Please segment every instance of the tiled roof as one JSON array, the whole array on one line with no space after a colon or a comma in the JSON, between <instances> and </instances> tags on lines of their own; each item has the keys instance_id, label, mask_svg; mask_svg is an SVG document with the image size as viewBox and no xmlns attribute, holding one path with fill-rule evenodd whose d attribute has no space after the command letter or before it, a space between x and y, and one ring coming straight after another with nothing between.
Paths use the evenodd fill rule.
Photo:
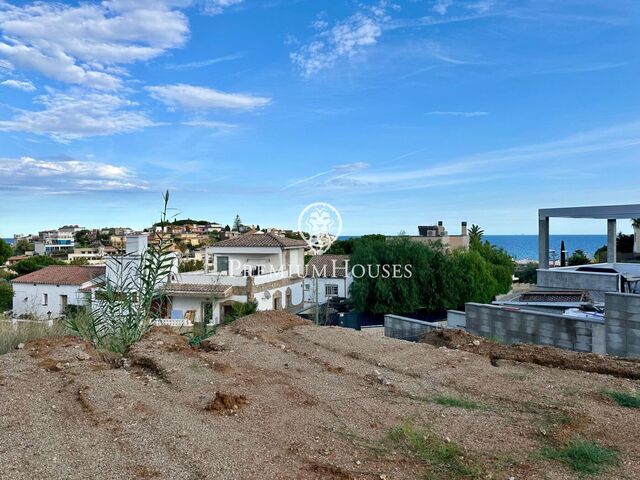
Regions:
<instances>
[{"instance_id":1,"label":"tiled roof","mask_svg":"<svg viewBox=\"0 0 640 480\"><path fill-rule=\"evenodd\" d=\"M293 239L269 233L258 233L252 232L233 238L221 241L213 245L214 248L223 247L278 247L282 248L293 247L302 247L308 244L303 240Z\"/></svg>"},{"instance_id":2,"label":"tiled roof","mask_svg":"<svg viewBox=\"0 0 640 480\"><path fill-rule=\"evenodd\" d=\"M321 255L313 256L306 265L305 277L332 278L346 278L346 266L345 262L349 260L349 255L344 255L325 254Z\"/></svg>"},{"instance_id":3,"label":"tiled roof","mask_svg":"<svg viewBox=\"0 0 640 480\"><path fill-rule=\"evenodd\" d=\"M106 273L106 267L102 266L83 266L65 265L63 266L48 266L34 272L24 275L12 280L13 283L47 284L52 285L80 285Z\"/></svg>"},{"instance_id":4,"label":"tiled roof","mask_svg":"<svg viewBox=\"0 0 640 480\"><path fill-rule=\"evenodd\" d=\"M190 293L199 294L226 295L229 294L233 287L227 285L213 284L176 283L171 283L166 285L160 289L163 293L168 294Z\"/></svg>"}]
</instances>

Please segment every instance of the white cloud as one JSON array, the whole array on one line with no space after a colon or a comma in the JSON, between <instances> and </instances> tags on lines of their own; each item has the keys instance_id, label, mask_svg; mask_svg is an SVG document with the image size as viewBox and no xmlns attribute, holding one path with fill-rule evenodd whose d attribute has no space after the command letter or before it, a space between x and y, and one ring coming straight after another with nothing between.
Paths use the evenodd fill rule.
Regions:
<instances>
[{"instance_id":1,"label":"white cloud","mask_svg":"<svg viewBox=\"0 0 640 480\"><path fill-rule=\"evenodd\" d=\"M232 55L217 57L201 61L190 62L186 63L178 64L171 63L166 65L165 68L170 69L178 70L191 69L195 69L210 66L219 63L235 60L242 58L242 54L237 53Z\"/></svg>"},{"instance_id":2,"label":"white cloud","mask_svg":"<svg viewBox=\"0 0 640 480\"><path fill-rule=\"evenodd\" d=\"M227 8L243 3L243 0L205 0L204 4L202 9L205 14L214 15L221 14Z\"/></svg>"},{"instance_id":3,"label":"white cloud","mask_svg":"<svg viewBox=\"0 0 640 480\"><path fill-rule=\"evenodd\" d=\"M112 90L121 87L123 70L115 66L153 58L161 54L168 49L182 46L186 41L189 31L187 17L175 7L185 6L188 2L140 0L106 0L98 4L82 4L76 6L42 2L16 6L0 2L0 30L2 37L0 44L0 58L16 67L37 72L45 76L61 82L106 90Z\"/></svg>"},{"instance_id":4,"label":"white cloud","mask_svg":"<svg viewBox=\"0 0 640 480\"><path fill-rule=\"evenodd\" d=\"M188 121L182 122L183 125L195 127L208 129L221 132L229 132L239 127L238 125L230 123L218 121L204 120L192 120Z\"/></svg>"},{"instance_id":5,"label":"white cloud","mask_svg":"<svg viewBox=\"0 0 640 480\"><path fill-rule=\"evenodd\" d=\"M36 88L31 81L24 81L9 79L11 80L6 80L0 83L0 85L25 91L32 91L36 90Z\"/></svg>"},{"instance_id":6,"label":"white cloud","mask_svg":"<svg viewBox=\"0 0 640 480\"><path fill-rule=\"evenodd\" d=\"M326 21L314 22L314 28L320 30L312 41L302 47L297 51L290 54L291 61L299 67L305 76L310 76L320 71L334 66L339 59L352 57L362 52L365 48L376 44L383 31L383 25L389 18L386 12L388 7L387 2L382 1L372 7L366 7L347 18L338 22L330 29Z\"/></svg>"},{"instance_id":7,"label":"white cloud","mask_svg":"<svg viewBox=\"0 0 640 480\"><path fill-rule=\"evenodd\" d=\"M153 97L171 107L177 107L196 110L201 109L221 109L244 110L251 110L268 105L272 101L267 97L262 97L239 93L228 93L209 88L184 84L175 84L173 85L165 85L146 87Z\"/></svg>"},{"instance_id":8,"label":"white cloud","mask_svg":"<svg viewBox=\"0 0 640 480\"><path fill-rule=\"evenodd\" d=\"M448 8L452 5L453 1L454 0L438 0L433 7L433 11L441 15L446 15Z\"/></svg>"},{"instance_id":9,"label":"white cloud","mask_svg":"<svg viewBox=\"0 0 640 480\"><path fill-rule=\"evenodd\" d=\"M369 168L367 164L352 171L342 172L333 169L290 183L286 188L314 181L318 187L326 186L334 188L351 187L359 187L370 192L379 192L381 187L390 190L420 189L435 186L455 185L486 180L506 176L522 174L523 165L527 165L527 175L532 176L538 173L547 174L561 164L572 172L582 171L591 156L604 152L622 152L626 150L632 153L640 149L640 122L636 122L583 132L553 141L479 153L425 166L408 165L387 167ZM396 157L396 160L416 155L422 151L416 151ZM599 169L601 159L593 162Z\"/></svg>"},{"instance_id":10,"label":"white cloud","mask_svg":"<svg viewBox=\"0 0 640 480\"><path fill-rule=\"evenodd\" d=\"M95 161L37 159L31 157L0 158L0 188L11 190L33 190L45 193L76 193L84 191L107 190L143 190L147 188L146 183L137 179L134 173L126 167Z\"/></svg>"},{"instance_id":11,"label":"white cloud","mask_svg":"<svg viewBox=\"0 0 640 480\"><path fill-rule=\"evenodd\" d=\"M86 137L108 135L134 131L156 125L143 113L134 111L129 107L136 106L131 102L116 95L95 93L89 94L70 94L55 93L38 97L36 101L44 106L40 111L20 110L11 120L0 120L0 131L15 131L46 135L63 142Z\"/></svg>"},{"instance_id":12,"label":"white cloud","mask_svg":"<svg viewBox=\"0 0 640 480\"><path fill-rule=\"evenodd\" d=\"M431 111L426 113L429 115L448 116L471 117L475 117L484 116L488 115L488 112L482 111Z\"/></svg>"}]
</instances>

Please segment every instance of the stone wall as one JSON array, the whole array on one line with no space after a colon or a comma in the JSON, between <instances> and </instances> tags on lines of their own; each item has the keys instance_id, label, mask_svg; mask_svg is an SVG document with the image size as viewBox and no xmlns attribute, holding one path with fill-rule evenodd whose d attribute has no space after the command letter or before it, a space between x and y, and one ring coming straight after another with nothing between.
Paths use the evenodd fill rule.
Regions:
<instances>
[{"instance_id":1,"label":"stone wall","mask_svg":"<svg viewBox=\"0 0 640 480\"><path fill-rule=\"evenodd\" d=\"M606 337L607 353L611 355L635 357L640 357L640 295L627 294L621 293L607 293L605 297Z\"/></svg>"},{"instance_id":2,"label":"stone wall","mask_svg":"<svg viewBox=\"0 0 640 480\"><path fill-rule=\"evenodd\" d=\"M466 317L466 330L471 333L488 338L493 338L507 344L518 343L532 343L552 346L586 352L605 353L605 331L604 322L571 319L558 314L544 313L483 304L469 303L465 307Z\"/></svg>"}]
</instances>

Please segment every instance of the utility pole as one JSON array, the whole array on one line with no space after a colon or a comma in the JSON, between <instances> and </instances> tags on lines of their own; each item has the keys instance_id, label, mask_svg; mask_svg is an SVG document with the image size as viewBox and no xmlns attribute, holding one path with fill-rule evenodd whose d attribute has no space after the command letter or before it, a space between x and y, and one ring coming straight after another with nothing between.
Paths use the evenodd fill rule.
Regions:
<instances>
[{"instance_id":1,"label":"utility pole","mask_svg":"<svg viewBox=\"0 0 640 480\"><path fill-rule=\"evenodd\" d=\"M315 283L315 324L319 326L319 302L318 283L318 279L317 275L314 275Z\"/></svg>"}]
</instances>

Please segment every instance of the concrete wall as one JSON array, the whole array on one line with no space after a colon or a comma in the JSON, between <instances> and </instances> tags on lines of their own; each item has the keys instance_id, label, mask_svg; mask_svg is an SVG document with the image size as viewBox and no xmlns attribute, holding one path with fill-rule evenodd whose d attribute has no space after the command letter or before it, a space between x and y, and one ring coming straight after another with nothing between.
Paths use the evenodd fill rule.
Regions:
<instances>
[{"instance_id":1,"label":"concrete wall","mask_svg":"<svg viewBox=\"0 0 640 480\"><path fill-rule=\"evenodd\" d=\"M466 324L466 317L465 312L461 311L453 310L447 310L447 328L465 328Z\"/></svg>"},{"instance_id":2,"label":"concrete wall","mask_svg":"<svg viewBox=\"0 0 640 480\"><path fill-rule=\"evenodd\" d=\"M384 315L384 336L411 341L418 341L424 333L438 328L442 328L441 324L422 321L396 315Z\"/></svg>"},{"instance_id":3,"label":"concrete wall","mask_svg":"<svg viewBox=\"0 0 640 480\"><path fill-rule=\"evenodd\" d=\"M619 291L619 275L611 273L577 272L573 270L566 270L558 268L545 270L541 269L537 270L537 286L541 288L572 290L593 290L605 292L615 292Z\"/></svg>"},{"instance_id":4,"label":"concrete wall","mask_svg":"<svg viewBox=\"0 0 640 480\"><path fill-rule=\"evenodd\" d=\"M495 338L507 344L516 343L532 343L552 346L586 352L606 353L605 328L603 322L571 319L560 315L508 308L483 304L467 303L465 308L466 316L466 329L471 333L488 338Z\"/></svg>"},{"instance_id":5,"label":"concrete wall","mask_svg":"<svg viewBox=\"0 0 640 480\"><path fill-rule=\"evenodd\" d=\"M635 357L640 357L640 295L627 294L621 293L606 293L605 299L606 335L607 353L611 355Z\"/></svg>"}]
</instances>

